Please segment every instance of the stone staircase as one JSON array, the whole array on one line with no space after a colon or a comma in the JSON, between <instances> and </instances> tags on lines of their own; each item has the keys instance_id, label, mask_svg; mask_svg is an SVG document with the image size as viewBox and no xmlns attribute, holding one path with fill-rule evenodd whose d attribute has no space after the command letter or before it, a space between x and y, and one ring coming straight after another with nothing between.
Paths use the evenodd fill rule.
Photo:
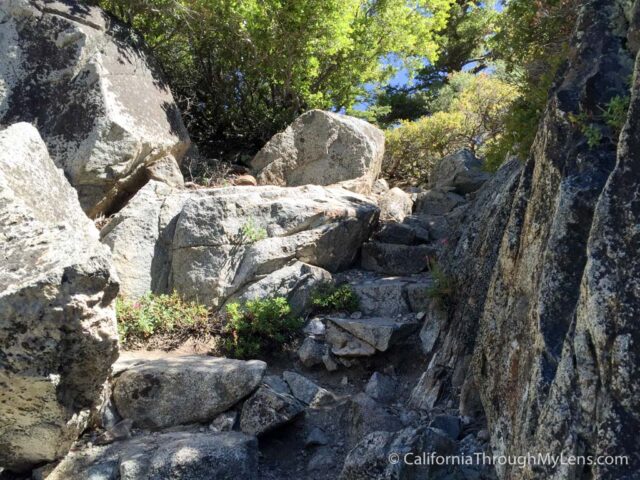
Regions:
<instances>
[{"instance_id":1,"label":"stone staircase","mask_svg":"<svg viewBox=\"0 0 640 480\"><path fill-rule=\"evenodd\" d=\"M337 314L318 317L312 320L313 327L308 330L308 336L300 350L299 355L304 364L310 366L322 363L330 370L334 370L338 364L349 366L358 358L369 357L389 351L392 347L408 339L414 340L420 337L415 333L422 328L433 301L429 293L435 282L429 271L430 265L437 255L441 237L436 228L433 233L430 227L438 218L417 215L405 217L401 222L393 221L383 222L370 240L362 246L360 268L340 273L335 278L337 284L349 284L359 299L359 310L351 314ZM446 209L437 205L438 216L444 216ZM427 201L422 201L423 208L432 208Z\"/></svg>"},{"instance_id":2,"label":"stone staircase","mask_svg":"<svg viewBox=\"0 0 640 480\"><path fill-rule=\"evenodd\" d=\"M328 453L325 446L317 449L310 458L306 469L317 478L337 478L328 467L317 468L322 459L339 460L342 479L379 478L396 478L397 472L383 461L390 452L420 449L446 454L468 455L486 451L488 445L484 422L461 416L455 405L444 402L436 408L439 392L416 376L429 361L447 318L430 293L436 281L429 270L448 235L452 219L461 205L456 203L452 211L434 208L425 200L415 215L408 216L401 221L384 222L367 243L363 245L359 268L341 272L333 277L337 284L349 284L359 300L358 312L319 316L311 319L305 331L308 335L298 353L303 366L302 372L327 389L336 391L336 378L341 378L342 401L325 409L309 408L304 415L306 430L318 429L344 441L349 454L341 450ZM481 480L496 480L492 467L477 466L444 468L437 478L456 480L471 478ZM382 473L373 476L363 465L379 464ZM422 472L429 479L431 467L426 466ZM397 478L408 478L406 471ZM366 386L362 390L362 380L366 378ZM434 196L433 201L441 201L440 196Z\"/></svg>"}]
</instances>

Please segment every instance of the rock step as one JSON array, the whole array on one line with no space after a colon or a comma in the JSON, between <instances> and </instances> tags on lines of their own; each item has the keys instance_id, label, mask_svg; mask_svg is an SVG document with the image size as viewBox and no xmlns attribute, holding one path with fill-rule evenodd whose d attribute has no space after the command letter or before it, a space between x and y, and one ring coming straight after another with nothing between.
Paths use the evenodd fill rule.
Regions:
<instances>
[{"instance_id":1,"label":"rock step","mask_svg":"<svg viewBox=\"0 0 640 480\"><path fill-rule=\"evenodd\" d=\"M460 195L455 193L443 190L438 190L434 189L418 194L415 204L414 210L417 214L440 215L445 215L447 214L456 208L466 203L466 199Z\"/></svg>"},{"instance_id":2,"label":"rock step","mask_svg":"<svg viewBox=\"0 0 640 480\"><path fill-rule=\"evenodd\" d=\"M429 264L430 258L435 256L437 250L431 245L405 245L377 242L379 241L371 241L363 244L362 249L361 266L363 269L390 275L399 275L416 274L425 271Z\"/></svg>"},{"instance_id":3,"label":"rock step","mask_svg":"<svg viewBox=\"0 0 640 480\"><path fill-rule=\"evenodd\" d=\"M427 231L431 242L437 242L448 237L450 235L454 218L463 213L464 209L460 209L447 215L425 214L415 214L404 219L403 224L411 228L422 231Z\"/></svg>"},{"instance_id":4,"label":"rock step","mask_svg":"<svg viewBox=\"0 0 640 480\"><path fill-rule=\"evenodd\" d=\"M135 358L118 367L119 372L113 383L113 400L118 412L123 418L132 420L136 427L155 430L192 423L203 423L212 421L218 414L226 411L255 390L261 383L267 363L257 360L246 361L197 355L188 355L137 361Z\"/></svg>"},{"instance_id":5,"label":"rock step","mask_svg":"<svg viewBox=\"0 0 640 480\"><path fill-rule=\"evenodd\" d=\"M48 465L42 467L35 478L46 478L52 480L121 478L126 479L154 479L193 480L215 478L229 478L229 472L233 472L238 478L253 480L258 479L258 443L255 437L237 432L216 433L178 432L150 434L118 442L105 446L87 446L83 449L72 451L56 466Z\"/></svg>"},{"instance_id":6,"label":"rock step","mask_svg":"<svg viewBox=\"0 0 640 480\"><path fill-rule=\"evenodd\" d=\"M420 225L419 222L411 221L411 223L388 222L383 224L381 228L374 234L373 239L383 243L405 245L416 245L428 243L431 239L428 229Z\"/></svg>"},{"instance_id":7,"label":"rock step","mask_svg":"<svg viewBox=\"0 0 640 480\"><path fill-rule=\"evenodd\" d=\"M366 317L356 318L326 317L324 321L326 326L325 339L332 353L337 356L355 357L370 356L380 352L385 352L400 340L407 337L419 328L421 315L410 314L394 318L388 317Z\"/></svg>"},{"instance_id":8,"label":"rock step","mask_svg":"<svg viewBox=\"0 0 640 480\"><path fill-rule=\"evenodd\" d=\"M427 310L431 302L428 292L433 283L432 275L427 272L415 275L386 277L372 272L360 270L351 270L335 276L338 283L349 283L358 297L360 302L359 310L364 316L379 317L394 317L405 314L422 312Z\"/></svg>"}]
</instances>

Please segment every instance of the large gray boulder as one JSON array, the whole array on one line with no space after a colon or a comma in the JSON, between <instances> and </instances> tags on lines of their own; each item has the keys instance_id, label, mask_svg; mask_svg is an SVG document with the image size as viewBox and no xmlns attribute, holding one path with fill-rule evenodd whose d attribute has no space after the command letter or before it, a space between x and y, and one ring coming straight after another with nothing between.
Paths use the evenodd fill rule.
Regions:
<instances>
[{"instance_id":1,"label":"large gray boulder","mask_svg":"<svg viewBox=\"0 0 640 480\"><path fill-rule=\"evenodd\" d=\"M196 197L200 193L174 189L161 182L152 180L139 191L122 210L115 214L101 232L102 241L111 247L122 285L121 293L130 298L138 298L149 292L168 292L174 289L181 291L179 287L171 282L171 269L173 257L172 243L178 216L189 198ZM228 301L243 301L271 296L282 296L287 298L292 308L292 313L297 315L303 312L309 304L310 295L318 285L332 281L332 275L326 270L294 259L283 267L264 276L256 277L255 282L245 285L231 296Z\"/></svg>"},{"instance_id":2,"label":"large gray boulder","mask_svg":"<svg viewBox=\"0 0 640 480\"><path fill-rule=\"evenodd\" d=\"M433 246L428 244L418 245L409 245L386 243L373 240L364 244L362 248L361 263L361 267L366 270L392 276L407 275L416 274L427 270L431 258L435 256L436 250Z\"/></svg>"},{"instance_id":3,"label":"large gray boulder","mask_svg":"<svg viewBox=\"0 0 640 480\"><path fill-rule=\"evenodd\" d=\"M8 124L23 121L36 124L57 166L63 168L66 176L77 190L83 209L92 216L115 210L150 178L159 178L176 185L182 181L177 164L188 147L189 141L178 110L168 87L146 54L140 41L126 28L97 8L74 2L50 1L6 0L0 4L0 123Z\"/></svg>"},{"instance_id":4,"label":"large gray boulder","mask_svg":"<svg viewBox=\"0 0 640 480\"><path fill-rule=\"evenodd\" d=\"M413 201L410 195L399 188L395 187L382 194L378 197L378 201L381 211L380 217L382 221L393 222L402 222L406 216L411 215L413 208Z\"/></svg>"},{"instance_id":5,"label":"large gray boulder","mask_svg":"<svg viewBox=\"0 0 640 480\"><path fill-rule=\"evenodd\" d=\"M291 314L296 315L302 314L309 308L311 297L315 290L322 285L333 282L331 272L318 267L295 260L289 264L250 284L231 297L228 302L242 302L270 297L283 297L287 299L291 307Z\"/></svg>"},{"instance_id":6,"label":"large gray boulder","mask_svg":"<svg viewBox=\"0 0 640 480\"><path fill-rule=\"evenodd\" d=\"M86 480L107 479L130 480L229 480L237 478L252 480L258 479L258 445L255 437L236 432L214 433L189 433L183 432L144 436L103 446L89 446L71 453L60 462L46 478L48 480Z\"/></svg>"},{"instance_id":7,"label":"large gray boulder","mask_svg":"<svg viewBox=\"0 0 640 480\"><path fill-rule=\"evenodd\" d=\"M428 273L418 275L402 277L383 277L368 272L359 279L356 275L361 275L363 271L349 271L339 276L350 282L359 300L359 310L366 316L394 317L412 312L417 313L425 310L431 300L428 295L429 290L433 285L433 280Z\"/></svg>"},{"instance_id":8,"label":"large gray boulder","mask_svg":"<svg viewBox=\"0 0 640 480\"><path fill-rule=\"evenodd\" d=\"M240 427L243 432L255 435L261 435L270 432L279 427L292 421L299 415L303 413L305 408L303 404L291 395L289 393L279 392L266 385L259 388L243 405L240 420Z\"/></svg>"},{"instance_id":9,"label":"large gray boulder","mask_svg":"<svg viewBox=\"0 0 640 480\"><path fill-rule=\"evenodd\" d=\"M164 292L175 290L183 296L217 307L232 299L241 300L274 295L287 297L297 314L306 309L311 291L317 284L332 280L329 273L349 267L355 259L361 244L370 234L377 220L379 211L375 204L363 197L345 190L311 186L292 188L270 187L234 187L186 192L177 189L167 193L157 182L149 184L105 226L102 232L103 241L113 249L117 268L122 274L125 292L135 297L147 291Z\"/></svg>"},{"instance_id":10,"label":"large gray boulder","mask_svg":"<svg viewBox=\"0 0 640 480\"><path fill-rule=\"evenodd\" d=\"M331 185L339 183L352 190L363 193L370 193L374 182L380 173L385 141L384 133L376 127L360 119L319 110L312 110L300 116L282 132L275 135L251 161L259 184L267 184L284 186L317 185Z\"/></svg>"},{"instance_id":11,"label":"large gray boulder","mask_svg":"<svg viewBox=\"0 0 640 480\"><path fill-rule=\"evenodd\" d=\"M391 346L403 338L407 337L418 329L418 322L414 313L394 318L387 317L359 318L358 319L350 318L328 317L328 322L332 323L370 345L374 347L377 351L384 352L388 350Z\"/></svg>"},{"instance_id":12,"label":"large gray boulder","mask_svg":"<svg viewBox=\"0 0 640 480\"><path fill-rule=\"evenodd\" d=\"M138 298L149 292L168 292L172 255L172 243L177 217L189 195L188 191L177 190L162 182L151 180L132 198L124 208L114 215L100 233L102 241L111 248L121 284L121 294L130 298Z\"/></svg>"},{"instance_id":13,"label":"large gray boulder","mask_svg":"<svg viewBox=\"0 0 640 480\"><path fill-rule=\"evenodd\" d=\"M445 157L437 162L429 176L429 184L431 189L437 189L452 190L462 195L476 191L492 176L489 173L483 170L483 163L469 150L465 149Z\"/></svg>"},{"instance_id":14,"label":"large gray boulder","mask_svg":"<svg viewBox=\"0 0 640 480\"><path fill-rule=\"evenodd\" d=\"M415 213L418 215L444 215L448 214L457 207L465 203L465 199L458 194L446 190L438 189L434 189L416 194Z\"/></svg>"},{"instance_id":15,"label":"large gray boulder","mask_svg":"<svg viewBox=\"0 0 640 480\"><path fill-rule=\"evenodd\" d=\"M396 380L390 376L382 374L376 371L370 378L365 387L365 393L376 401L385 404L391 403L398 394L398 385Z\"/></svg>"},{"instance_id":16,"label":"large gray boulder","mask_svg":"<svg viewBox=\"0 0 640 480\"><path fill-rule=\"evenodd\" d=\"M0 130L0 259L0 346L0 466L12 470L26 470L39 463L51 461L63 455L87 425L89 414L98 401L118 349L115 316L113 303L118 291L118 282L108 248L98 242L98 231L80 208L76 193L49 157L46 147L35 128L25 122Z\"/></svg>"},{"instance_id":17,"label":"large gray boulder","mask_svg":"<svg viewBox=\"0 0 640 480\"><path fill-rule=\"evenodd\" d=\"M293 396L305 404L314 407L321 406L332 403L335 399L334 394L327 390L319 386L307 378L295 372L289 371L285 371L282 376L292 392Z\"/></svg>"},{"instance_id":18,"label":"large gray boulder","mask_svg":"<svg viewBox=\"0 0 640 480\"><path fill-rule=\"evenodd\" d=\"M133 420L136 426L145 428L158 429L183 424L208 422L252 393L261 383L266 367L264 362L255 360L245 361L203 356L183 356L152 360L135 364L120 374L115 380L113 388L113 395L115 406L122 417Z\"/></svg>"},{"instance_id":19,"label":"large gray boulder","mask_svg":"<svg viewBox=\"0 0 640 480\"><path fill-rule=\"evenodd\" d=\"M370 234L378 214L378 208L364 198L341 189L330 189L314 186L296 188L266 187L238 187L205 191L186 202L178 219L173 244L173 264L172 268L173 286L188 297L211 301L214 306L217 299L228 297L256 279L283 267L294 259L332 271L343 269L352 264L362 243Z\"/></svg>"}]
</instances>

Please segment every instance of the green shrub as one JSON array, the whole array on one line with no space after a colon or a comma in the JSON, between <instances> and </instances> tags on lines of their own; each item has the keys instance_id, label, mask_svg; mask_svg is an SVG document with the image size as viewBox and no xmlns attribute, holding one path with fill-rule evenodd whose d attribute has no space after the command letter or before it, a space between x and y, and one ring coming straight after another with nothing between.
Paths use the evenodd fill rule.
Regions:
<instances>
[{"instance_id":1,"label":"green shrub","mask_svg":"<svg viewBox=\"0 0 640 480\"><path fill-rule=\"evenodd\" d=\"M394 183L418 184L427 182L431 171L439 159L456 151L467 145L460 134L463 117L460 113L438 112L430 116L414 121L402 122L398 128L387 130L386 135L385 157L383 164L384 177L389 179Z\"/></svg>"},{"instance_id":2,"label":"green shrub","mask_svg":"<svg viewBox=\"0 0 640 480\"><path fill-rule=\"evenodd\" d=\"M246 301L242 304L236 302L226 305L226 318L223 330L223 347L227 355L238 358L252 358L279 350L288 342L292 340L297 331L303 326L303 320L292 315L290 306L285 298L280 297Z\"/></svg>"},{"instance_id":3,"label":"green shrub","mask_svg":"<svg viewBox=\"0 0 640 480\"><path fill-rule=\"evenodd\" d=\"M494 170L505 160L505 152L515 153L522 161L526 160L536 135L540 121L546 109L549 92L557 73L568 56L570 39L574 29L581 4L580 0L508 0L498 22L499 28L489 42L493 58L504 65L509 82L517 86L522 95L511 107L505 119L505 127L501 140L488 151L489 162Z\"/></svg>"},{"instance_id":4,"label":"green shrub","mask_svg":"<svg viewBox=\"0 0 640 480\"><path fill-rule=\"evenodd\" d=\"M153 335L173 333L186 330L190 331L206 327L209 323L210 313L207 307L193 302L184 301L178 294L174 293L157 295L150 293L135 301L120 297L116 301L116 313L120 338L124 345L136 341L144 341Z\"/></svg>"},{"instance_id":5,"label":"green shrub","mask_svg":"<svg viewBox=\"0 0 640 480\"><path fill-rule=\"evenodd\" d=\"M432 259L429 263L429 270L433 279L433 284L428 288L427 295L438 302L439 302L441 307L447 309L451 307L455 290L455 282L450 276L446 274L438 263Z\"/></svg>"},{"instance_id":6,"label":"green shrub","mask_svg":"<svg viewBox=\"0 0 640 480\"><path fill-rule=\"evenodd\" d=\"M505 117L511 105L518 96L517 89L493 75L482 74L476 75L461 72L451 75L448 85L441 89L439 98L434 103L440 110L433 114L412 122L401 122L399 127L387 131L386 138L385 160L383 166L385 177L399 182L419 184L428 182L430 172L438 160L463 148L467 148L481 157L494 149L494 145L500 140L504 125Z\"/></svg>"},{"instance_id":7,"label":"green shrub","mask_svg":"<svg viewBox=\"0 0 640 480\"><path fill-rule=\"evenodd\" d=\"M597 147L605 137L603 130L613 142L617 142L619 136L626 120L630 101L630 96L614 96L605 106L598 105L596 111L592 113L588 113L585 111L575 114L569 113L569 119L574 125L578 127L587 140L587 143L590 149Z\"/></svg>"},{"instance_id":8,"label":"green shrub","mask_svg":"<svg viewBox=\"0 0 640 480\"><path fill-rule=\"evenodd\" d=\"M359 306L359 299L350 285L345 284L340 286L336 286L330 283L325 283L316 288L311 297L311 302L313 309L317 312L354 312L358 310Z\"/></svg>"},{"instance_id":9,"label":"green shrub","mask_svg":"<svg viewBox=\"0 0 640 480\"><path fill-rule=\"evenodd\" d=\"M612 129L615 136L619 136L627 117L627 113L629 109L630 101L630 96L614 96L603 111L603 117L607 125Z\"/></svg>"}]
</instances>

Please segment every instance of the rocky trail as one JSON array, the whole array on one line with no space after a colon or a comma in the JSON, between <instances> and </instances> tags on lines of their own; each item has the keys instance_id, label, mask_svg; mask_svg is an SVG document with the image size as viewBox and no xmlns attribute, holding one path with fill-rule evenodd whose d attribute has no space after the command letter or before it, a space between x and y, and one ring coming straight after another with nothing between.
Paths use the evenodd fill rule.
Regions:
<instances>
[{"instance_id":1,"label":"rocky trail","mask_svg":"<svg viewBox=\"0 0 640 480\"><path fill-rule=\"evenodd\" d=\"M225 187L186 184L179 167L191 147L170 90L132 31L99 9L69 0L0 0L0 480L275 480L293 478L316 480L640 480L638 385L640 381L640 240L640 149L639 2L583 1L568 58L552 90L529 157L507 159L493 175L469 149L439 159L423 187L391 187L380 177L385 148L385 133L363 120L317 109L305 113L271 139L246 166L247 174L230 176ZM115 304L123 299L139 300L150 293L196 303L207 322L230 306L265 299L282 300L295 323L295 341L269 354L212 356L207 342L182 338L167 350L127 351ZM313 305L315 291L346 285L359 302L357 308L319 310ZM483 463L479 458L518 458L530 454L585 458L615 458L616 463ZM601 113L625 96L630 105L618 130ZM599 144L587 138L580 117L600 133Z\"/></svg>"},{"instance_id":2,"label":"rocky trail","mask_svg":"<svg viewBox=\"0 0 640 480\"><path fill-rule=\"evenodd\" d=\"M418 215L411 215L413 201L404 193L404 212L393 191L395 202L382 201L384 218L361 251L360 267L334 274L336 284L349 285L359 300L358 312L338 313L309 317L297 350L270 358L267 363L234 361L178 352L148 351L123 352L114 365L111 400L102 410L99 428L83 436L65 459L46 478L92 477L94 471L118 471L121 478L128 478L130 450L138 452L133 473L159 462L157 445L163 445L169 457L189 448L208 458L216 457L216 472L240 462L248 478L366 479L376 475L393 475L398 467L383 460L393 453L403 454L424 449L443 455L471 455L488 452L488 437L484 417L461 416L453 398L439 398L439 406L424 410L419 380L440 333L435 322L446 315L429 293L435 284L427 262L441 249L441 234L433 233L434 218L419 215L423 211L436 211L441 224L450 221L451 211L468 203L462 196L443 205L441 196L420 199ZM417 469L444 479L492 479L496 476L491 466L424 467ZM187 469L189 478L208 478L199 472L203 462L192 459L181 467ZM209 442L217 436L224 438L225 448ZM156 468L178 468L170 463ZM257 435L257 443L247 435ZM213 408L203 412L204 404Z\"/></svg>"},{"instance_id":3,"label":"rocky trail","mask_svg":"<svg viewBox=\"0 0 640 480\"><path fill-rule=\"evenodd\" d=\"M428 402L419 382L446 319L446 311L429 293L435 284L428 264L442 248L447 227L469 203L461 195L446 192L457 185L443 185L442 194L417 194L415 215L410 195L382 192L395 201L381 200L383 219L369 241L363 245L359 268L334 274L335 283L349 285L360 301L358 311L350 314L335 313L308 318L298 351L268 359L261 382L249 382L257 390L242 401L249 389L235 392L240 402L217 416L210 414L208 422L193 423L196 404L213 402L194 383L201 381L197 372L206 362L203 357L178 355L164 352L125 352L115 366L114 412L128 412L126 419L114 418L103 429L82 439L95 445L118 436L120 428L131 434L130 445L147 441L143 439L181 434L180 441L186 445L214 432L242 432L258 436L258 443L247 447L258 462L254 473L261 479L301 478L318 479L361 479L393 476L397 467L384 460L391 454L427 451L445 455L471 455L488 452L488 436L484 418L461 415L453 398L436 398ZM496 477L491 466L418 467L419 471L445 479L491 479ZM80 458L67 457L56 471L84 473L86 457L93 449L92 463L103 461L109 447L80 447ZM149 413L160 399L141 400L156 384L169 395L165 411L172 412L169 419ZM131 371L136 371L127 388L121 386ZM231 379L235 391L244 374ZM166 371L174 369L180 378L169 379ZM176 419L186 407L188 413L181 421ZM424 409L425 402L434 404L439 401L438 406ZM145 424L160 433L138 428ZM132 448L120 445L122 452Z\"/></svg>"}]
</instances>

